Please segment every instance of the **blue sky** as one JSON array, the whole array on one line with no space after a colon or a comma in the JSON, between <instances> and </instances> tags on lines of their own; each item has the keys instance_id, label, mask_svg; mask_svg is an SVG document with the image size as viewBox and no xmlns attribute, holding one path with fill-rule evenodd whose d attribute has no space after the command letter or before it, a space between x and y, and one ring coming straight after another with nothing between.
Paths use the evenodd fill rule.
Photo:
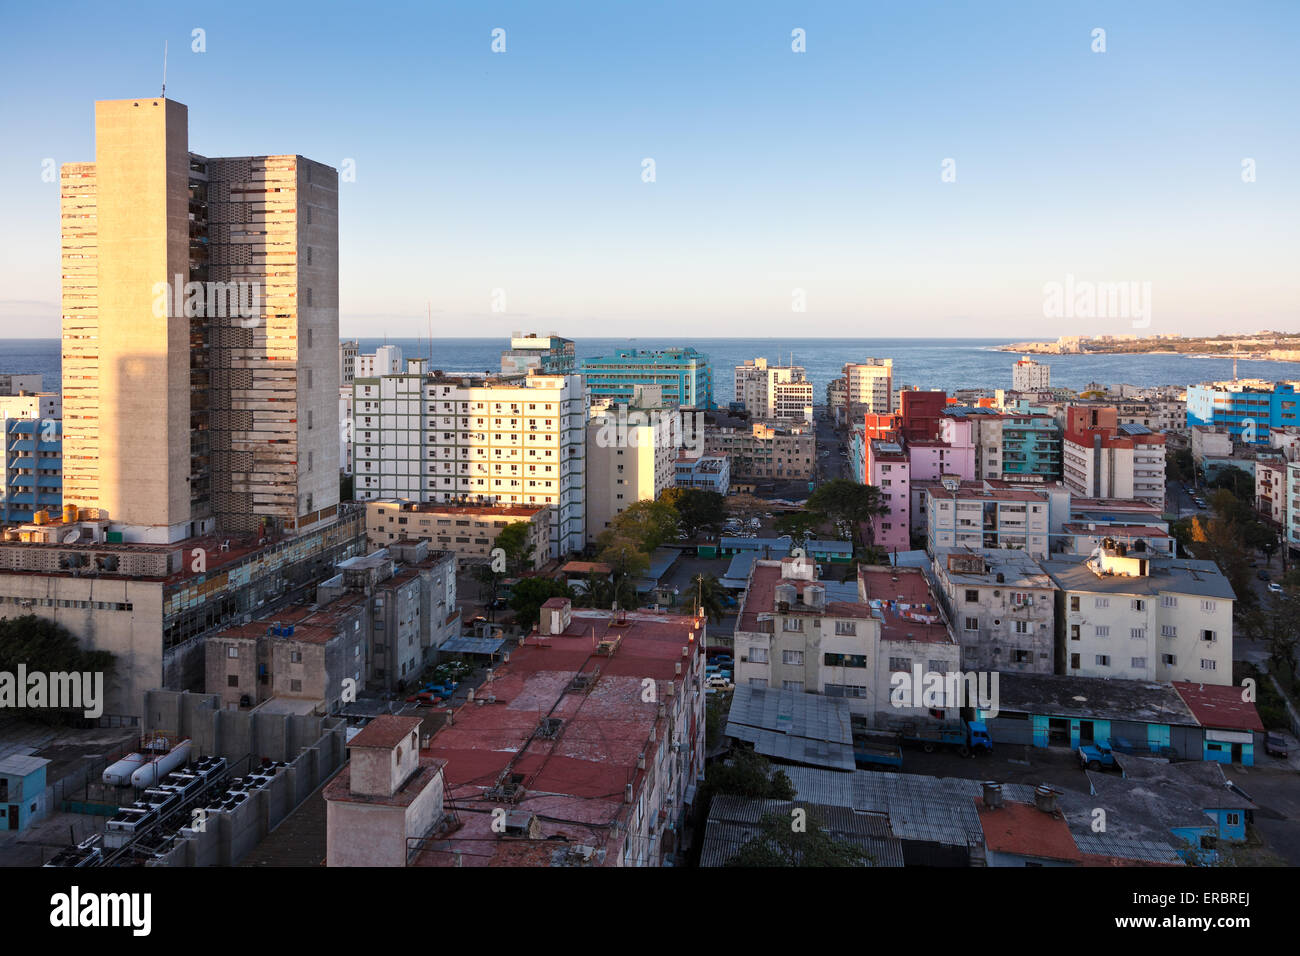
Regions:
<instances>
[{"instance_id":1,"label":"blue sky","mask_svg":"<svg viewBox=\"0 0 1300 956\"><path fill-rule=\"evenodd\" d=\"M580 335L999 335L1033 337L1132 331L1129 318L1045 318L1045 282L1150 282L1152 332L1212 333L1298 328L1297 231L1300 159L1296 118L1300 5L1293 3L588 3L250 4L236 1L187 12L173 4L10 6L0 44L0 130L0 336L58 335L58 188L41 180L41 163L93 160L93 101L157 94L164 39L170 43L167 94L189 106L191 150L209 155L297 152L339 168L353 159L357 180L341 184L341 331L346 335L426 335L425 302L432 303L435 336L496 335L523 328ZM806 30L806 53L791 52L792 29ZM191 52L192 29L205 30L206 53ZM506 30L506 52L492 53L492 29ZM1256 182L1241 181L1244 158L1256 161ZM1106 30L1106 52L1091 51L1096 27ZM941 181L943 160L955 160L956 182ZM655 182L642 181L643 159L655 160ZM494 289L504 290L506 312L492 312ZM807 311L794 311L794 289L802 289Z\"/></svg>"}]
</instances>

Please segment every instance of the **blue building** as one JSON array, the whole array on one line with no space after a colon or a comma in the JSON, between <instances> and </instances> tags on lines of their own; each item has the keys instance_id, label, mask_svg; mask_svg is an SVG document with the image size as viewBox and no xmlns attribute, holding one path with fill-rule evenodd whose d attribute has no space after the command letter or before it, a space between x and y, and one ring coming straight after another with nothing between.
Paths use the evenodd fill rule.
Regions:
<instances>
[{"instance_id":1,"label":"blue building","mask_svg":"<svg viewBox=\"0 0 1300 956\"><path fill-rule=\"evenodd\" d=\"M1300 417L1297 413L1297 395L1294 383L1201 383L1187 390L1187 423L1189 427L1197 425L1226 426L1234 441L1268 445L1270 428L1300 424Z\"/></svg>"},{"instance_id":2,"label":"blue building","mask_svg":"<svg viewBox=\"0 0 1300 956\"><path fill-rule=\"evenodd\" d=\"M51 762L47 759L28 755L13 754L0 759L0 830L22 830L46 813L46 767Z\"/></svg>"},{"instance_id":3,"label":"blue building","mask_svg":"<svg viewBox=\"0 0 1300 956\"><path fill-rule=\"evenodd\" d=\"M34 511L50 508L56 513L62 508L62 460L61 421L57 419L0 418L3 423L4 459L3 482L0 486L0 523L23 523L33 521Z\"/></svg>"},{"instance_id":4,"label":"blue building","mask_svg":"<svg viewBox=\"0 0 1300 956\"><path fill-rule=\"evenodd\" d=\"M582 360L582 373L593 400L610 399L616 402L629 403L633 401L635 385L660 386L664 404L714 409L712 374L709 357L687 346L686 348L653 350L621 349L610 356Z\"/></svg>"}]
</instances>

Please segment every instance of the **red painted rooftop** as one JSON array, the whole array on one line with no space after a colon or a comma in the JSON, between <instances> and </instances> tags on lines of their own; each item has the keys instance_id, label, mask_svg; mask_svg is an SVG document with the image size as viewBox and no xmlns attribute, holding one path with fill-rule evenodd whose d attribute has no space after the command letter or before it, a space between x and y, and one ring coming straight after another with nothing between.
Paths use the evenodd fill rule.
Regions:
<instances>
[{"instance_id":1,"label":"red painted rooftop","mask_svg":"<svg viewBox=\"0 0 1300 956\"><path fill-rule=\"evenodd\" d=\"M988 851L1076 863L1083 863L1083 854L1078 850L1064 817L1058 813L1049 814L1032 805L1008 801L998 808L986 807L981 799L975 799Z\"/></svg>"},{"instance_id":2,"label":"red painted rooftop","mask_svg":"<svg viewBox=\"0 0 1300 956\"><path fill-rule=\"evenodd\" d=\"M1173 682L1174 687L1201 726L1210 728L1265 732L1265 728L1254 703L1242 700L1243 690L1240 686L1203 684L1186 682Z\"/></svg>"},{"instance_id":3,"label":"red painted rooftop","mask_svg":"<svg viewBox=\"0 0 1300 956\"><path fill-rule=\"evenodd\" d=\"M915 568L880 566L859 566L859 593L869 601L876 600L883 603L879 609L882 620L881 639L892 641L912 641L934 643L951 643L952 639L940 616L938 603L931 591L923 573ZM921 618L932 617L936 620L931 623Z\"/></svg>"}]
</instances>

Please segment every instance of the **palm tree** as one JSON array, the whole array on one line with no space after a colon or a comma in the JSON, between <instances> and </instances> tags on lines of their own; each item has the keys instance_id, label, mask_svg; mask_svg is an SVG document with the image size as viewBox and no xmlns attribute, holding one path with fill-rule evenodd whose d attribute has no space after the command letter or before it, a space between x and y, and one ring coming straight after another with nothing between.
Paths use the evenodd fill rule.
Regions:
<instances>
[{"instance_id":1,"label":"palm tree","mask_svg":"<svg viewBox=\"0 0 1300 956\"><path fill-rule=\"evenodd\" d=\"M706 618L716 623L721 621L725 613L724 594L716 575L701 573L692 578L686 606L694 616L701 608Z\"/></svg>"}]
</instances>

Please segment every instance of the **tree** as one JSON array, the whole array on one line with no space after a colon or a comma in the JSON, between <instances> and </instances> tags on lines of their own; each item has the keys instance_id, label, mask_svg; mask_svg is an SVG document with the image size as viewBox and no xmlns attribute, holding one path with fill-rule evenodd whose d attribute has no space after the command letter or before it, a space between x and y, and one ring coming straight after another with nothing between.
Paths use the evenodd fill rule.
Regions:
<instances>
[{"instance_id":1,"label":"tree","mask_svg":"<svg viewBox=\"0 0 1300 956\"><path fill-rule=\"evenodd\" d=\"M497 536L496 544L504 553L506 561L506 574L518 574L526 564L531 563L533 556L533 549L529 541L531 526L529 522L520 521L507 524Z\"/></svg>"},{"instance_id":2,"label":"tree","mask_svg":"<svg viewBox=\"0 0 1300 956\"><path fill-rule=\"evenodd\" d=\"M607 533L612 537L625 537L636 543L637 547L648 554L667 541L676 539L680 517L672 505L662 500L641 500L630 505L613 519Z\"/></svg>"},{"instance_id":3,"label":"tree","mask_svg":"<svg viewBox=\"0 0 1300 956\"><path fill-rule=\"evenodd\" d=\"M1254 500L1254 479L1251 474L1236 466L1230 466L1219 471L1214 479L1210 484L1211 488L1226 490L1239 500L1244 502L1249 506Z\"/></svg>"},{"instance_id":4,"label":"tree","mask_svg":"<svg viewBox=\"0 0 1300 956\"><path fill-rule=\"evenodd\" d=\"M15 618L0 618L0 672L16 674L21 664L29 674L82 673L102 673L106 679L114 670L118 659L109 651L83 649L74 635L61 625L31 613ZM32 719L48 723L64 724L84 719L84 709L62 710L42 708L24 713Z\"/></svg>"},{"instance_id":5,"label":"tree","mask_svg":"<svg viewBox=\"0 0 1300 956\"><path fill-rule=\"evenodd\" d=\"M690 614L694 615L701 607L706 618L715 622L720 622L725 614L724 591L716 576L712 574L701 573L696 575L691 581L686 605Z\"/></svg>"},{"instance_id":6,"label":"tree","mask_svg":"<svg viewBox=\"0 0 1300 956\"><path fill-rule=\"evenodd\" d=\"M622 609L637 607L638 599L634 579L626 575L603 575L593 571L587 577L584 590L577 596L576 603L583 607L612 609L616 603Z\"/></svg>"},{"instance_id":7,"label":"tree","mask_svg":"<svg viewBox=\"0 0 1300 956\"><path fill-rule=\"evenodd\" d=\"M778 769L774 770L766 758L746 746L734 750L731 757L726 763L714 763L707 768L705 781L702 791L710 798L715 794L726 794L756 798L793 799L795 794L792 783L784 772Z\"/></svg>"},{"instance_id":8,"label":"tree","mask_svg":"<svg viewBox=\"0 0 1300 956\"><path fill-rule=\"evenodd\" d=\"M1204 519L1197 515L1191 519L1190 547L1193 553L1199 558L1213 561L1225 576L1236 595L1239 607L1247 607L1255 602L1255 593L1252 587L1248 556L1243 543L1243 533L1235 522L1219 517Z\"/></svg>"},{"instance_id":9,"label":"tree","mask_svg":"<svg viewBox=\"0 0 1300 956\"><path fill-rule=\"evenodd\" d=\"M727 863L727 867L848 867L868 865L874 858L859 846L831 835L814 812L805 808L796 808L805 814L800 825L795 815L765 814L758 825L758 834L745 843Z\"/></svg>"},{"instance_id":10,"label":"tree","mask_svg":"<svg viewBox=\"0 0 1300 956\"><path fill-rule=\"evenodd\" d=\"M1166 475L1168 479L1184 482L1195 481L1195 466L1190 448L1166 450Z\"/></svg>"},{"instance_id":11,"label":"tree","mask_svg":"<svg viewBox=\"0 0 1300 956\"><path fill-rule=\"evenodd\" d=\"M659 500L675 509L678 515L681 529L694 538L702 533L717 533L724 523L727 516L724 496L717 492L691 488L671 488L662 493Z\"/></svg>"},{"instance_id":12,"label":"tree","mask_svg":"<svg viewBox=\"0 0 1300 956\"><path fill-rule=\"evenodd\" d=\"M864 544L874 547L874 518L889 514L889 508L882 500L879 488L871 485L864 485L848 479L834 479L819 486L810 496L805 505L806 510L826 521L848 524L850 536L856 550ZM865 543L862 539L861 529L864 525L868 529Z\"/></svg>"},{"instance_id":13,"label":"tree","mask_svg":"<svg viewBox=\"0 0 1300 956\"><path fill-rule=\"evenodd\" d=\"M607 536L603 533L600 543L599 560L609 565L614 575L623 576L636 576L649 568L650 554L641 548L638 542L624 535Z\"/></svg>"},{"instance_id":14,"label":"tree","mask_svg":"<svg viewBox=\"0 0 1300 956\"><path fill-rule=\"evenodd\" d=\"M510 605L516 614L516 623L527 633L540 619L540 608L545 601L553 597L565 597L572 600L574 596L572 590L563 582L541 577L519 579L512 589Z\"/></svg>"}]
</instances>

